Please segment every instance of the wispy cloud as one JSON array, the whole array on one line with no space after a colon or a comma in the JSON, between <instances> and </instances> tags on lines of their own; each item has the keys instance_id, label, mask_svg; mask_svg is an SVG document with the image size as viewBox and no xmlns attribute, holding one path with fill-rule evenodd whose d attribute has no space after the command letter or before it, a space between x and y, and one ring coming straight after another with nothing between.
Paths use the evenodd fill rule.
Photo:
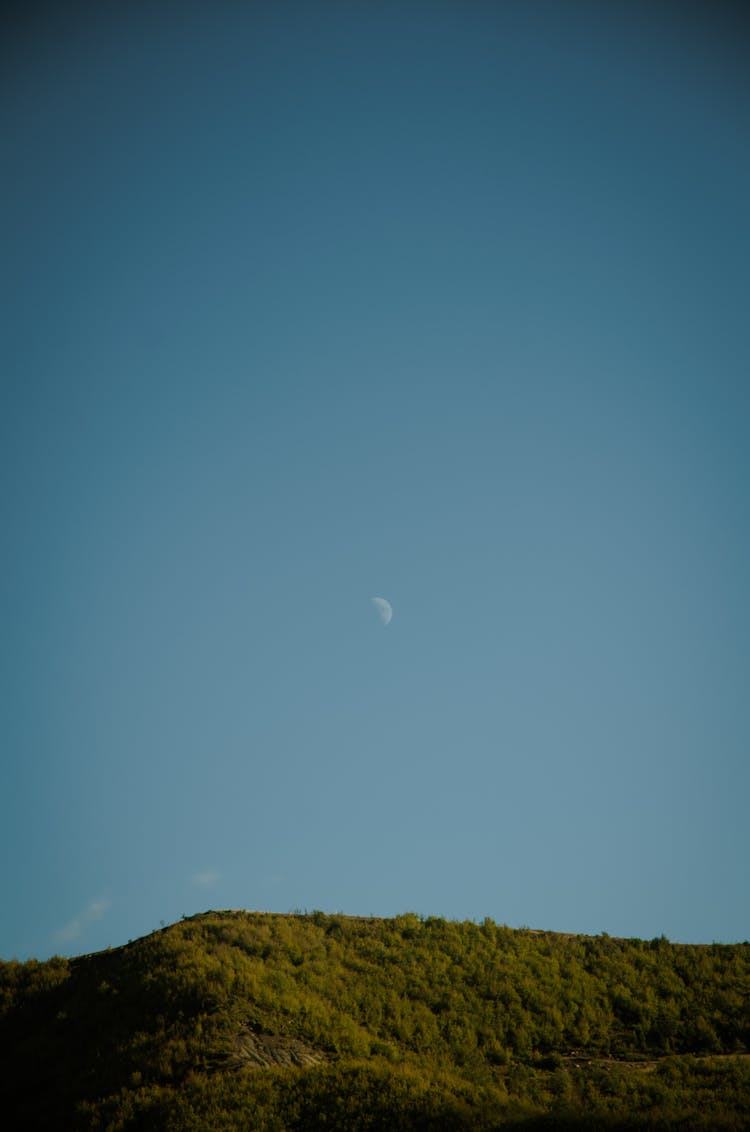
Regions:
<instances>
[{"instance_id":1,"label":"wispy cloud","mask_svg":"<svg viewBox=\"0 0 750 1132\"><path fill-rule=\"evenodd\" d=\"M215 884L220 878L220 874L213 870L207 869L195 872L192 876L192 883L198 887L209 887Z\"/></svg>"},{"instance_id":2,"label":"wispy cloud","mask_svg":"<svg viewBox=\"0 0 750 1132\"><path fill-rule=\"evenodd\" d=\"M111 900L104 898L91 900L85 908L54 933L55 939L61 943L70 943L81 937L88 926L102 918L111 905Z\"/></svg>"}]
</instances>

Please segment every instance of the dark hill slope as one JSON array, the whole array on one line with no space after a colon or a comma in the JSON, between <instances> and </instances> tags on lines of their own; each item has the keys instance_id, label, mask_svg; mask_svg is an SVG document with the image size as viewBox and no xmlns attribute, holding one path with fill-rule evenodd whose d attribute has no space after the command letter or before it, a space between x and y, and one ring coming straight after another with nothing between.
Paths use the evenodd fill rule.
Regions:
<instances>
[{"instance_id":1,"label":"dark hill slope","mask_svg":"<svg viewBox=\"0 0 750 1132\"><path fill-rule=\"evenodd\" d=\"M697 946L532 932L404 915L394 920L225 912L193 917L118 949L70 960L0 964L0 1054L3 1126L14 1129L157 1130L208 1132L303 1132L319 1128L343 1130L554 1128L750 1129L750 944Z\"/></svg>"}]
</instances>

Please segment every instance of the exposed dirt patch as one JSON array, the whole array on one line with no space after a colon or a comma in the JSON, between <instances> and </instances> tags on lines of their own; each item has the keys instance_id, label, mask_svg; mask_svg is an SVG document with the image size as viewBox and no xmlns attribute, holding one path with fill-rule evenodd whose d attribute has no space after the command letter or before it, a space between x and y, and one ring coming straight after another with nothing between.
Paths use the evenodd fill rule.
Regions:
<instances>
[{"instance_id":1,"label":"exposed dirt patch","mask_svg":"<svg viewBox=\"0 0 750 1132\"><path fill-rule=\"evenodd\" d=\"M676 1056L693 1056L695 1060L707 1063L715 1061L736 1060L750 1060L750 1053L707 1054L703 1055L667 1054L657 1058L631 1059L624 1058L591 1056L579 1051L572 1051L567 1054L562 1055L562 1062L579 1068L585 1065L594 1065L599 1067L650 1072L654 1071L660 1063Z\"/></svg>"},{"instance_id":2,"label":"exposed dirt patch","mask_svg":"<svg viewBox=\"0 0 750 1132\"><path fill-rule=\"evenodd\" d=\"M637 1070L645 1072L653 1071L658 1064L658 1060L648 1059L631 1060L622 1058L589 1056L584 1054L571 1053L562 1055L562 1062L579 1068L592 1065L603 1068Z\"/></svg>"},{"instance_id":3,"label":"exposed dirt patch","mask_svg":"<svg viewBox=\"0 0 750 1132\"><path fill-rule=\"evenodd\" d=\"M310 1066L318 1064L326 1060L326 1056L300 1040L284 1035L277 1035L253 1030L244 1025L234 1038L232 1051L226 1063L228 1068L258 1068L278 1066Z\"/></svg>"}]
</instances>

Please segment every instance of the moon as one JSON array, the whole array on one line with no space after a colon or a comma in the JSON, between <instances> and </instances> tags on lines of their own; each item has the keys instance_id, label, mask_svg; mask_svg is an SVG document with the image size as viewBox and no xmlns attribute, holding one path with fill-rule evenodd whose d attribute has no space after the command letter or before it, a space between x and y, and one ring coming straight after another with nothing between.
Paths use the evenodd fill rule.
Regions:
<instances>
[{"instance_id":1,"label":"moon","mask_svg":"<svg viewBox=\"0 0 750 1132\"><path fill-rule=\"evenodd\" d=\"M384 597L372 597L371 600L376 609L382 623L384 627L388 625L392 618L393 612L391 604Z\"/></svg>"}]
</instances>

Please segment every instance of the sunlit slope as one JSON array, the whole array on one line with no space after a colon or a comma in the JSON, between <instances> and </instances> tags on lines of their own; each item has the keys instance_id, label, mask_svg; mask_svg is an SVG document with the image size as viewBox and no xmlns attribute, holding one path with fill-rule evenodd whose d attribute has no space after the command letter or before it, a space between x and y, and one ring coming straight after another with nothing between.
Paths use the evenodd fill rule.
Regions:
<instances>
[{"instance_id":1,"label":"sunlit slope","mask_svg":"<svg viewBox=\"0 0 750 1132\"><path fill-rule=\"evenodd\" d=\"M0 966L2 1108L13 1128L263 1130L534 1127L576 1127L745 1128L750 1105L750 1070L744 1055L750 1048L750 945L683 946L668 943L515 931L487 921L481 925L405 915L390 921L331 916L222 912L193 917L118 949L70 960Z\"/></svg>"}]
</instances>

